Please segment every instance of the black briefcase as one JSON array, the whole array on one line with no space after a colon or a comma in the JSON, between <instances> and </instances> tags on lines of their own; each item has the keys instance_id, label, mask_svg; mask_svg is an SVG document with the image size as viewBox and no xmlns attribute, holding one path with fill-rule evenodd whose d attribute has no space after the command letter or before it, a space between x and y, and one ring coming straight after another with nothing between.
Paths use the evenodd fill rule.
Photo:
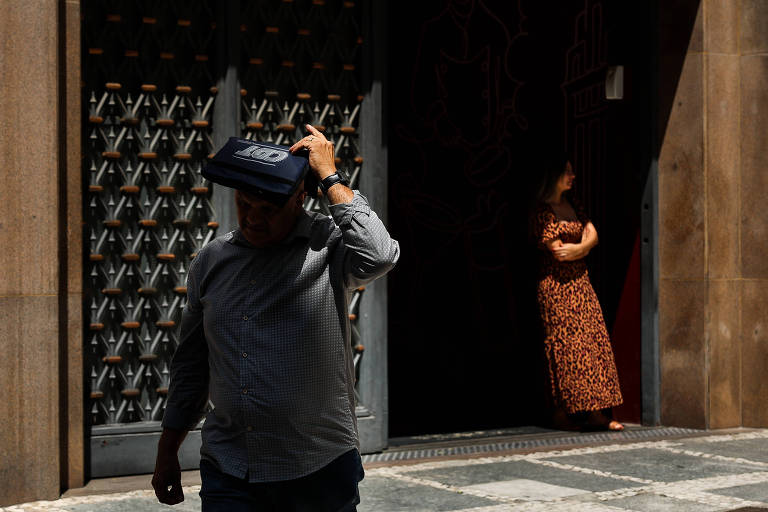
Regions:
<instances>
[{"instance_id":1,"label":"black briefcase","mask_svg":"<svg viewBox=\"0 0 768 512\"><path fill-rule=\"evenodd\" d=\"M292 154L288 150L288 146L282 146L265 142L260 142L235 137L231 137L225 145L215 154L213 158L202 170L202 175L211 182L252 193L275 204L282 205L293 195L301 183L305 180L305 189L311 197L315 197L317 192L317 182L309 166L306 150Z\"/></svg>"}]
</instances>

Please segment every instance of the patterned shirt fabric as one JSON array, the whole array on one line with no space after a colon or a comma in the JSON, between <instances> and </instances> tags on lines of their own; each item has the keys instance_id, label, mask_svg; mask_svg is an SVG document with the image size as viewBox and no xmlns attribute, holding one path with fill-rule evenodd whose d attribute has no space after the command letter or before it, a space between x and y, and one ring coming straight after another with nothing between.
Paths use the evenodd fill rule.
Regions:
<instances>
[{"instance_id":1,"label":"patterned shirt fabric","mask_svg":"<svg viewBox=\"0 0 768 512\"><path fill-rule=\"evenodd\" d=\"M354 369L348 306L353 290L387 273L399 259L399 246L357 190L351 203L330 205L331 217L312 212L304 212L287 238L274 247L254 248L237 229L204 246L189 267L186 303L182 315L180 341L172 362L169 394L162 427L192 430L202 417L209 397L214 406L203 423L201 457L214 463L223 472L254 483L295 479L310 474L358 445L354 390Z\"/></svg>"}]
</instances>

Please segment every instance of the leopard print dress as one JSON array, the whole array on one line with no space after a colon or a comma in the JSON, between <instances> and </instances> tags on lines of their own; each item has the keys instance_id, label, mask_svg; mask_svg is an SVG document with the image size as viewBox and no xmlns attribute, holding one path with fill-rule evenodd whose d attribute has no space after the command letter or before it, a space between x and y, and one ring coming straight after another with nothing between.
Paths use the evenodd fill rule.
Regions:
<instances>
[{"instance_id":1,"label":"leopard print dress","mask_svg":"<svg viewBox=\"0 0 768 512\"><path fill-rule=\"evenodd\" d=\"M554 210L545 202L536 209L536 233L538 245L542 253L542 264L538 282L537 293L540 315L546 331L545 348L553 397L556 405L562 407L569 413L598 410L617 406L623 402L613 354L600 304L590 282L585 259L569 262L557 261L544 243L558 238L565 243L579 243L588 219L579 205L574 205L579 221L558 221Z\"/></svg>"}]
</instances>

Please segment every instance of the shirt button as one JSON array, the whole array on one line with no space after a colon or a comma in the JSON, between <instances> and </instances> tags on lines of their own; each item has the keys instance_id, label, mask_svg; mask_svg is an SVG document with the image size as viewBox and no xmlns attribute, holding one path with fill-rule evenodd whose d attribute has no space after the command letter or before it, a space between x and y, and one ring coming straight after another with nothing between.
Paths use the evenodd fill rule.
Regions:
<instances>
[{"instance_id":1,"label":"shirt button","mask_svg":"<svg viewBox=\"0 0 768 512\"><path fill-rule=\"evenodd\" d=\"M246 315L244 315L243 318L244 321L247 321L248 320L248 316Z\"/></svg>"},{"instance_id":2,"label":"shirt button","mask_svg":"<svg viewBox=\"0 0 768 512\"><path fill-rule=\"evenodd\" d=\"M245 352L243 352L242 355L243 358L247 358L247 353Z\"/></svg>"},{"instance_id":3,"label":"shirt button","mask_svg":"<svg viewBox=\"0 0 768 512\"><path fill-rule=\"evenodd\" d=\"M243 388L242 393L243 394L247 394L248 392L247 388Z\"/></svg>"},{"instance_id":4,"label":"shirt button","mask_svg":"<svg viewBox=\"0 0 768 512\"><path fill-rule=\"evenodd\" d=\"M250 284L254 285L258 282L256 280L252 280L251 279Z\"/></svg>"},{"instance_id":5,"label":"shirt button","mask_svg":"<svg viewBox=\"0 0 768 512\"><path fill-rule=\"evenodd\" d=\"M253 427L252 426L248 426L247 425L246 430L249 432L253 431Z\"/></svg>"}]
</instances>

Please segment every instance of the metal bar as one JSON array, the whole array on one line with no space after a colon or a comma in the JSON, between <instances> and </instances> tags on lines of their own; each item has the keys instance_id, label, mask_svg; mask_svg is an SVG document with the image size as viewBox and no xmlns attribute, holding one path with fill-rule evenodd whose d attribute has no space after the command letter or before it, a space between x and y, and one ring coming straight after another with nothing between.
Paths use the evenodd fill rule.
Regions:
<instances>
[{"instance_id":1,"label":"metal bar","mask_svg":"<svg viewBox=\"0 0 768 512\"><path fill-rule=\"evenodd\" d=\"M154 472L154 468L157 444L160 436L160 431L142 433L126 434L93 435L90 440L90 449L94 454L94 462L91 469L91 478L99 478L136 474L146 474ZM192 430L186 437L179 450L179 461L182 470L190 470L199 468L201 437L200 430Z\"/></svg>"},{"instance_id":2,"label":"metal bar","mask_svg":"<svg viewBox=\"0 0 768 512\"><path fill-rule=\"evenodd\" d=\"M58 141L57 170L58 226L58 295L57 299L58 319L58 371L60 412L59 417L59 481L61 490L68 488L71 468L68 463L70 456L70 416L64 412L69 411L70 407L82 407L82 404L74 404L70 402L72 384L80 375L70 375L70 361L73 356L70 352L69 305L70 290L69 279L69 251L73 242L72 238L79 233L76 228L71 235L68 224L70 220L70 207L68 201L68 173L77 170L68 168L68 126L67 122L68 104L67 69L68 61L66 53L67 29L66 4L60 1L57 12L58 32L57 56L58 80L57 130L59 134ZM71 425L73 431L81 430L77 426ZM80 454L72 454L76 460ZM80 149L70 148L75 151Z\"/></svg>"},{"instance_id":3,"label":"metal bar","mask_svg":"<svg viewBox=\"0 0 768 512\"><path fill-rule=\"evenodd\" d=\"M218 149L225 144L229 137L240 135L240 87L237 71L239 55L239 45L238 36L240 0L226 0L217 4L217 32L218 44L217 65L218 69L217 92L214 104L213 119L213 136L214 148ZM232 190L222 186L213 185L212 201L216 212L215 220L219 223L218 233L225 233L237 227L237 219Z\"/></svg>"},{"instance_id":4,"label":"metal bar","mask_svg":"<svg viewBox=\"0 0 768 512\"><path fill-rule=\"evenodd\" d=\"M651 28L649 45L650 55L649 69L650 81L650 111L649 149L651 155L648 174L642 199L641 226L641 367L642 421L643 425L659 425L661 420L659 328L658 296L659 292L658 193L658 160L660 147L658 128L658 110L659 106L658 93L658 51L658 2L654 0L651 4L649 15Z\"/></svg>"},{"instance_id":5,"label":"metal bar","mask_svg":"<svg viewBox=\"0 0 768 512\"><path fill-rule=\"evenodd\" d=\"M386 111L385 107L387 10L385 2L365 2L363 13L363 90L365 94L360 115L360 134L361 154L365 155L365 170L360 175L360 188L368 198L373 209L386 224L388 208L388 166L386 146ZM359 419L361 448L364 453L381 450L387 446L388 438L387 351L388 330L387 283L384 277L369 285L360 307L361 312L359 326L366 350L361 362L359 392L362 403L370 412L372 416Z\"/></svg>"}]
</instances>

